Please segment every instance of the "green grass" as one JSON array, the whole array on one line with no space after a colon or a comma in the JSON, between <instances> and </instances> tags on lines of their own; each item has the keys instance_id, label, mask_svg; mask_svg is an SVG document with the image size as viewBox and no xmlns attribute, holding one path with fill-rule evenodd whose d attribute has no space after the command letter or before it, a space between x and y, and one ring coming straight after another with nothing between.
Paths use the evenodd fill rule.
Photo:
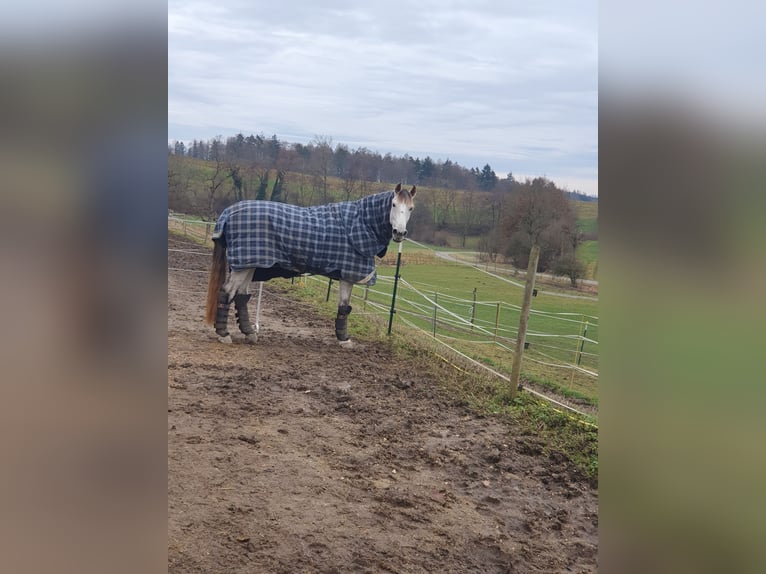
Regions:
<instances>
[{"instance_id":1,"label":"green grass","mask_svg":"<svg viewBox=\"0 0 766 574\"><path fill-rule=\"evenodd\" d=\"M578 247L576 255L579 260L585 265L586 271L585 279L597 279L599 247L598 241L592 240L581 242Z\"/></svg>"},{"instance_id":2,"label":"green grass","mask_svg":"<svg viewBox=\"0 0 766 574\"><path fill-rule=\"evenodd\" d=\"M587 202L577 201L574 202L578 228L581 233L594 237L598 237L598 202ZM584 278L589 279L597 279L598 261L599 252L597 239L590 239L581 243L576 252L576 256L584 265L586 270Z\"/></svg>"},{"instance_id":3,"label":"green grass","mask_svg":"<svg viewBox=\"0 0 766 574\"><path fill-rule=\"evenodd\" d=\"M598 233L598 202L590 202L576 201L574 202L576 220L577 220L578 229L584 233Z\"/></svg>"}]
</instances>

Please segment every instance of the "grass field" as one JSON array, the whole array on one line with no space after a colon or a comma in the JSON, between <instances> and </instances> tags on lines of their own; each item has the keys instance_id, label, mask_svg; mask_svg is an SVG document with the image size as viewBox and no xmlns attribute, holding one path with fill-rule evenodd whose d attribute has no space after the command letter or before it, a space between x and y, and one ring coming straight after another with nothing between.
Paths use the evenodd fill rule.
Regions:
<instances>
[{"instance_id":1,"label":"grass field","mask_svg":"<svg viewBox=\"0 0 766 574\"><path fill-rule=\"evenodd\" d=\"M594 202L574 201L575 213L580 231L586 234L598 234L598 202Z\"/></svg>"},{"instance_id":2,"label":"grass field","mask_svg":"<svg viewBox=\"0 0 766 574\"><path fill-rule=\"evenodd\" d=\"M598 261L598 202L588 202L578 201L574 202L578 228L583 234L594 238L582 242L578 247L576 254L577 258L585 265L585 279L597 279Z\"/></svg>"},{"instance_id":3,"label":"grass field","mask_svg":"<svg viewBox=\"0 0 766 574\"><path fill-rule=\"evenodd\" d=\"M592 240L581 242L578 247L576 255L579 260L585 265L586 271L585 279L597 279L598 260L599 246L598 241Z\"/></svg>"}]
</instances>

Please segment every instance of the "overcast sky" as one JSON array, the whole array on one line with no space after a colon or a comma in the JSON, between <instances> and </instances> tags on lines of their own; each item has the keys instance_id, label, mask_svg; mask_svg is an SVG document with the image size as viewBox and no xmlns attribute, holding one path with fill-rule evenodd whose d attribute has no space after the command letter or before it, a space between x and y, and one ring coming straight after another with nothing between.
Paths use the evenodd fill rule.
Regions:
<instances>
[{"instance_id":1,"label":"overcast sky","mask_svg":"<svg viewBox=\"0 0 766 574\"><path fill-rule=\"evenodd\" d=\"M598 69L597 64L597 3L568 1L396 0L287 0L270 2L242 0L168 1L168 139L187 141L242 134L276 134L280 140L305 143L318 134L353 147L364 146L377 152L456 161L466 167L481 167L488 162L501 178L511 171L517 177L545 175L559 185L593 195L598 195L597 146Z\"/></svg>"}]
</instances>

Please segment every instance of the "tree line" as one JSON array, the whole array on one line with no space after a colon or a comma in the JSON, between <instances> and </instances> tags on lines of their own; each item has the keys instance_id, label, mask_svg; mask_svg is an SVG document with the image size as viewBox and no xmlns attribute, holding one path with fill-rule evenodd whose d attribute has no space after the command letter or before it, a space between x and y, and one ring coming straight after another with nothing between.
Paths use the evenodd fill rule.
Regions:
<instances>
[{"instance_id":1,"label":"tree line","mask_svg":"<svg viewBox=\"0 0 766 574\"><path fill-rule=\"evenodd\" d=\"M414 184L456 189L478 189L489 191L495 188L500 179L488 163L481 167L466 168L450 160L433 160L429 155L423 159L407 155L395 156L389 153L383 155L362 146L353 149L342 143L334 144L330 136L317 136L307 144L283 142L274 135L267 137L262 134L246 136L240 133L225 140L219 136L210 140L194 140L190 143L176 141L169 145L169 153L178 156L185 156L208 161L220 159L246 166L256 165L262 168L278 169L283 166L300 173L319 172L324 176L339 178L349 182L349 196L361 182L379 182L400 181L404 184ZM352 186L350 182L360 182Z\"/></svg>"},{"instance_id":2,"label":"tree line","mask_svg":"<svg viewBox=\"0 0 766 574\"><path fill-rule=\"evenodd\" d=\"M470 238L478 238L478 249L485 260L494 262L501 258L520 268L527 268L531 246L536 243L541 248L538 269L568 276L574 285L584 269L575 256L576 247L584 238L578 229L570 198L594 200L577 192L566 192L544 177L517 181L512 174L500 179L490 166L466 168L454 162L378 153L363 147L353 149L326 136L316 136L307 144L285 142L262 134L245 136L241 133L225 139L195 140L188 144L178 141L169 144L169 206L175 210L214 218L227 204L244 199L266 199L304 205L356 199L381 189L381 184L400 182L420 186L418 206L410 223L411 238L433 244L446 245L456 242L464 248ZM194 169L185 158L201 159L206 168ZM194 196L187 192L193 181L198 191Z\"/></svg>"}]
</instances>

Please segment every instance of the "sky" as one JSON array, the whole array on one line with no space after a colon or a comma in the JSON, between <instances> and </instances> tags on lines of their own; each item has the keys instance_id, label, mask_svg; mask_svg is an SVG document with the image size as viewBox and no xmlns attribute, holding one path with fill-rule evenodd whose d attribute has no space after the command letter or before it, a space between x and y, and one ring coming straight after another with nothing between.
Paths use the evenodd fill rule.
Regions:
<instances>
[{"instance_id":1,"label":"sky","mask_svg":"<svg viewBox=\"0 0 766 574\"><path fill-rule=\"evenodd\" d=\"M262 133L289 142L305 143L320 135L353 148L363 146L380 153L455 161L468 168L489 164L501 178L511 171L516 179L545 176L564 188L598 196L597 130L598 126L598 9L596 1L572 2L568 1L404 0L287 0L275 2L241 0L168 1L168 139L186 141Z\"/></svg>"}]
</instances>

